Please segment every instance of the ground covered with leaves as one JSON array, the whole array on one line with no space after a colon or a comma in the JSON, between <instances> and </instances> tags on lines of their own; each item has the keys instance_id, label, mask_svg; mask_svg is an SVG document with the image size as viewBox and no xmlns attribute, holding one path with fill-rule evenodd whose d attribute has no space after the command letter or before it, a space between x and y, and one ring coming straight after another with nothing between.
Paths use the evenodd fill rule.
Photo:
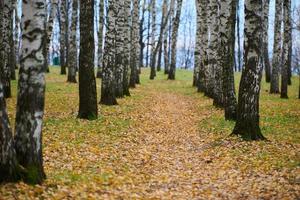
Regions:
<instances>
[{"instance_id":1,"label":"ground covered with leaves","mask_svg":"<svg viewBox=\"0 0 300 200\"><path fill-rule=\"evenodd\" d=\"M66 77L59 75L58 70L53 68L47 76L46 110L44 128L44 162L47 179L43 185L32 186L21 183L0 185L0 199L300 199L300 102L297 98L297 79L295 78L290 90L290 100L282 100L276 95L268 95L269 85L264 83L261 98L261 125L263 133L268 139L267 141L253 142L246 142L237 137L229 137L235 123L224 121L222 110L212 107L212 100L197 93L195 88L191 88L192 72L186 71L178 71L177 81L167 81L165 76L161 72L155 81L148 80L149 70L144 70L142 76L142 85L131 91L132 96L119 100L119 106L110 107L104 106L99 106L100 118L94 121L81 120L76 118L78 106L78 90L77 85L65 83ZM12 122L14 117L16 98L8 100L8 108ZM98 83L98 92L100 87ZM14 98L16 93L14 89Z\"/></svg>"}]
</instances>

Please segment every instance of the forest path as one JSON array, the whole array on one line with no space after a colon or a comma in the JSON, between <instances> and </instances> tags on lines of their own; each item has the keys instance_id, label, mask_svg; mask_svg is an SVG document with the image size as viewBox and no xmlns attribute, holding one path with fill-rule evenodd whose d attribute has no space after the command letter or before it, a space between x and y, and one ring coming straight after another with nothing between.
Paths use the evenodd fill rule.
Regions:
<instances>
[{"instance_id":1,"label":"forest path","mask_svg":"<svg viewBox=\"0 0 300 200\"><path fill-rule=\"evenodd\" d=\"M118 147L123 154L123 158L126 163L127 160L130 166L133 185L124 185L123 192L129 191L133 197L162 198L189 198L196 196L202 182L205 181L202 177L207 161L201 158L202 148L206 141L199 132L199 122L208 116L210 112L202 113L199 112L199 102L193 98L188 96L184 96L178 93L172 92L161 91L157 88L141 86L143 88L137 90L147 91L142 101L139 108L133 116L134 124L130 132L135 133L135 140L129 139L119 144ZM202 99L202 103L208 103L206 99Z\"/></svg>"}]
</instances>

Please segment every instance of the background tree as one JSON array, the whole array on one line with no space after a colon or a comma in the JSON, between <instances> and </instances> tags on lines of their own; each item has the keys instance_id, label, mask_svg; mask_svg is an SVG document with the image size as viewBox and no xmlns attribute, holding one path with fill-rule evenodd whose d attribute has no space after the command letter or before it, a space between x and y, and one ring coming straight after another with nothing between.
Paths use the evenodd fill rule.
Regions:
<instances>
[{"instance_id":1,"label":"background tree","mask_svg":"<svg viewBox=\"0 0 300 200\"><path fill-rule=\"evenodd\" d=\"M0 123L0 182L9 181L15 181L21 178L18 169L18 164L14 147L13 135L11 130L8 116L6 108L6 104L4 94L1 78L2 74L0 74L0 110L1 114ZM0 62L0 66L3 62L3 55L4 51L3 38L3 34L0 34L0 57L1 55ZM4 17L3 12L4 4L4 0L0 0L0 22L2 22ZM0 33L3 33L3 23L0 23Z\"/></svg>"},{"instance_id":2,"label":"background tree","mask_svg":"<svg viewBox=\"0 0 300 200\"><path fill-rule=\"evenodd\" d=\"M50 0L48 3L47 8L46 6L47 19L45 22L46 29L45 29L47 36L47 40L44 45L44 58L45 56L44 68L48 73L49 71L49 65L48 58L50 46L51 40L53 33L54 25L54 21L57 16L58 10L58 0ZM49 11L50 8L50 13Z\"/></svg>"},{"instance_id":3,"label":"background tree","mask_svg":"<svg viewBox=\"0 0 300 200\"><path fill-rule=\"evenodd\" d=\"M223 93L224 97L225 119L228 120L236 120L236 109L237 103L235 89L234 75L235 43L235 38L236 16L236 10L237 0L227 0L221 2L220 7L220 37L221 41L220 48L221 63L223 70Z\"/></svg>"},{"instance_id":4,"label":"background tree","mask_svg":"<svg viewBox=\"0 0 300 200\"><path fill-rule=\"evenodd\" d=\"M72 0L72 16L70 34L70 50L68 54L68 75L67 82L73 83L77 83L76 76L77 67L78 63L77 39L77 35L78 15L78 0Z\"/></svg>"},{"instance_id":5,"label":"background tree","mask_svg":"<svg viewBox=\"0 0 300 200\"><path fill-rule=\"evenodd\" d=\"M16 71L15 71L17 67L16 64L16 55L15 46L14 35L16 30L15 29L15 25L14 18L16 7L16 0L12 0L10 11L10 24L9 41L10 47L9 60L8 60L10 68L10 76L11 80L16 80Z\"/></svg>"},{"instance_id":6,"label":"background tree","mask_svg":"<svg viewBox=\"0 0 300 200\"><path fill-rule=\"evenodd\" d=\"M198 86L198 91L201 92L207 93L208 71L208 51L207 53L208 47L208 18L207 20L208 14L208 10L206 9L208 5L208 2L204 0L200 0L199 3L200 15L199 17L201 21L200 30L200 35L201 41L200 41L202 45L201 47L200 58L199 74L198 81L199 81Z\"/></svg>"},{"instance_id":7,"label":"background tree","mask_svg":"<svg viewBox=\"0 0 300 200\"><path fill-rule=\"evenodd\" d=\"M257 140L264 139L259 124L259 104L260 86L262 75L261 54L263 53L260 47L262 43L262 13L261 4L262 6L262 0L245 0L245 27L244 31L245 39L245 61L242 74L240 85L238 103L237 115L237 119L233 134L238 135L245 139L250 140Z\"/></svg>"},{"instance_id":8,"label":"background tree","mask_svg":"<svg viewBox=\"0 0 300 200\"><path fill-rule=\"evenodd\" d=\"M155 78L156 74L156 68L155 70L156 62L156 54L155 50L156 38L156 0L152 0L151 3L151 24L152 27L151 32L151 47L150 62L150 66L151 70L150 75L150 79L153 80Z\"/></svg>"},{"instance_id":9,"label":"background tree","mask_svg":"<svg viewBox=\"0 0 300 200\"><path fill-rule=\"evenodd\" d=\"M4 6L2 10L3 14L3 20L1 21L3 28L2 35L3 33L3 55L2 60L3 58L1 69L3 89L5 98L10 98L11 96L11 68L9 60L10 56L11 49L10 48L10 34L12 30L10 29L12 28L11 23L12 18L11 17L11 11L13 6L12 1L8 1L4 0Z\"/></svg>"},{"instance_id":10,"label":"background tree","mask_svg":"<svg viewBox=\"0 0 300 200\"><path fill-rule=\"evenodd\" d=\"M197 13L196 18L196 30L197 28L196 35L196 42L194 56L194 67L193 82L193 86L196 86L201 83L198 82L200 82L199 77L200 68L201 56L204 56L202 55L201 54L201 28L203 28L201 23L202 21L201 16L202 12L201 8L202 8L200 0L195 0L196 10Z\"/></svg>"},{"instance_id":11,"label":"background tree","mask_svg":"<svg viewBox=\"0 0 300 200\"><path fill-rule=\"evenodd\" d=\"M98 114L97 102L96 83L94 71L94 51L95 47L94 38L94 0L80 0L80 43L79 66L79 111L78 116L79 118L92 120L97 118Z\"/></svg>"},{"instance_id":12,"label":"background tree","mask_svg":"<svg viewBox=\"0 0 300 200\"><path fill-rule=\"evenodd\" d=\"M220 28L221 26L225 26L225 24L221 24L220 21L221 16L219 12L220 7L218 1L216 0L212 0L211 3L211 22L210 20L211 25L210 34L211 32L210 48L209 63L212 70L212 78L214 79L213 88L213 104L218 107L223 107L224 105L223 88L223 80L222 82L223 71L221 63L220 50L222 48L218 47L221 45L220 40L221 35L220 32Z\"/></svg>"},{"instance_id":13,"label":"background tree","mask_svg":"<svg viewBox=\"0 0 300 200\"><path fill-rule=\"evenodd\" d=\"M270 64L268 47L269 41L268 31L269 25L269 8L270 0L264 0L263 3L263 61L265 72L266 83L267 82L269 83L271 79L271 68Z\"/></svg>"},{"instance_id":14,"label":"background tree","mask_svg":"<svg viewBox=\"0 0 300 200\"><path fill-rule=\"evenodd\" d=\"M102 69L103 55L103 49L104 33L103 35L104 29L104 22L105 24L104 15L104 2L103 0L99 0L99 20L98 27L99 25L98 32L98 63L97 78L101 78L102 76Z\"/></svg>"},{"instance_id":15,"label":"background tree","mask_svg":"<svg viewBox=\"0 0 300 200\"><path fill-rule=\"evenodd\" d=\"M127 96L130 96L129 85L129 78L130 60L130 50L131 46L130 45L131 27L131 0L125 0L124 3L124 10L125 8L124 17L125 15L124 24L124 30L123 28L124 34L123 32L124 38L123 42L124 47L123 58L124 58L123 63L124 63L123 80L123 94Z\"/></svg>"},{"instance_id":16,"label":"background tree","mask_svg":"<svg viewBox=\"0 0 300 200\"><path fill-rule=\"evenodd\" d=\"M169 45L168 47L169 42L168 40L169 36L169 32L171 21L173 18L173 10L174 4L173 6L169 0L170 4L167 9L169 13L169 17L168 22L165 28L163 39L163 52L164 68L164 74L168 74L169 70L169 51L168 53Z\"/></svg>"},{"instance_id":17,"label":"background tree","mask_svg":"<svg viewBox=\"0 0 300 200\"><path fill-rule=\"evenodd\" d=\"M270 93L273 94L279 93L279 72L282 65L282 44L281 46L282 40L282 33L281 28L283 12L283 1L281 0L276 0L276 11L275 20L274 39L273 57L272 60L272 71L271 82Z\"/></svg>"},{"instance_id":18,"label":"background tree","mask_svg":"<svg viewBox=\"0 0 300 200\"><path fill-rule=\"evenodd\" d=\"M60 56L61 74L63 75L67 73L66 70L66 43L67 21L67 1L65 0L60 0L59 7L58 18L60 33Z\"/></svg>"},{"instance_id":19,"label":"background tree","mask_svg":"<svg viewBox=\"0 0 300 200\"><path fill-rule=\"evenodd\" d=\"M152 0L148 0L147 7L148 16L147 17L147 40L146 38L147 42L146 55L146 67L148 67L149 66L150 58L149 54L150 46L151 32L150 34L151 30L150 32L151 26L151 10Z\"/></svg>"},{"instance_id":20,"label":"background tree","mask_svg":"<svg viewBox=\"0 0 300 200\"><path fill-rule=\"evenodd\" d=\"M282 69L281 88L281 98L288 98L288 92L289 74L289 69L291 65L291 53L290 49L292 48L292 36L291 17L291 0L286 0L283 2L284 14L284 33L283 44L282 63Z\"/></svg>"},{"instance_id":21,"label":"background tree","mask_svg":"<svg viewBox=\"0 0 300 200\"><path fill-rule=\"evenodd\" d=\"M124 37L125 37L124 33L125 25L124 20L125 22L125 17L124 0L120 0L115 2L116 10L116 31L115 36L116 40L115 45L115 54L116 52L115 59L115 77L116 85L115 83L116 89L115 88L116 93L116 98L120 98L124 97L123 91L124 87L123 88L124 64Z\"/></svg>"},{"instance_id":22,"label":"background tree","mask_svg":"<svg viewBox=\"0 0 300 200\"><path fill-rule=\"evenodd\" d=\"M106 30L105 43L104 50L105 54L103 56L103 68L102 75L101 94L101 98L100 102L101 104L110 105L115 105L117 104L115 86L115 58L116 53L115 51L115 47L116 19L117 13L115 0L109 0L108 3L108 11L107 16L108 14Z\"/></svg>"},{"instance_id":23,"label":"background tree","mask_svg":"<svg viewBox=\"0 0 300 200\"><path fill-rule=\"evenodd\" d=\"M176 61L177 55L177 44L178 32L180 21L181 12L182 6L182 0L177 0L177 6L176 15L173 21L172 30L172 34L171 51L171 63L169 71L168 78L170 80L175 80L176 67L177 59Z\"/></svg>"},{"instance_id":24,"label":"background tree","mask_svg":"<svg viewBox=\"0 0 300 200\"><path fill-rule=\"evenodd\" d=\"M141 18L139 24L139 41L140 49L139 66L139 71L141 71L141 68L144 67L144 50L146 45L144 39L144 34L147 29L145 27L146 13L147 7L146 0L143 0L141 14Z\"/></svg>"},{"instance_id":25,"label":"background tree","mask_svg":"<svg viewBox=\"0 0 300 200\"><path fill-rule=\"evenodd\" d=\"M168 22L167 17L168 13L168 0L164 0L162 5L162 9L161 20L159 38L161 38L161 41L158 41L159 46L158 55L157 67L157 71L161 71L162 60L163 48L163 44L165 33L167 29L166 30L167 24L165 21Z\"/></svg>"},{"instance_id":26,"label":"background tree","mask_svg":"<svg viewBox=\"0 0 300 200\"><path fill-rule=\"evenodd\" d=\"M133 0L132 22L131 37L131 46L130 65L131 71L129 85L131 88L135 88L136 87L136 83L139 82L138 63L139 65L139 0Z\"/></svg>"}]
</instances>

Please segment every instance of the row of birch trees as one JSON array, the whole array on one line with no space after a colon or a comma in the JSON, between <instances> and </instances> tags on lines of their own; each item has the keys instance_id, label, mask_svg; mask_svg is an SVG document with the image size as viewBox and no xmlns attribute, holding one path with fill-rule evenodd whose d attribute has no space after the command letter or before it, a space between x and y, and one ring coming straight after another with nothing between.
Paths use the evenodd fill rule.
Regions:
<instances>
[{"instance_id":1,"label":"row of birch trees","mask_svg":"<svg viewBox=\"0 0 300 200\"><path fill-rule=\"evenodd\" d=\"M268 51L268 36L269 0L245 0L244 58L242 74L239 90L238 101L236 96L234 80L235 56L235 40L237 13L237 6L240 2L236 0L196 0L197 14L197 30L195 54L195 59L194 78L193 85L198 87L198 91L213 99L214 105L225 110L225 120L236 120L236 125L232 134L240 135L244 138L253 140L260 139L264 139L259 126L259 99L263 69L265 69L267 81L271 81L270 93L279 93L279 73L281 69L281 98L287 98L288 85L291 78L292 34L291 17L291 0L276 0L275 40L274 45L274 50L272 62L270 63ZM285 27L281 30L282 25Z\"/></svg>"}]
</instances>

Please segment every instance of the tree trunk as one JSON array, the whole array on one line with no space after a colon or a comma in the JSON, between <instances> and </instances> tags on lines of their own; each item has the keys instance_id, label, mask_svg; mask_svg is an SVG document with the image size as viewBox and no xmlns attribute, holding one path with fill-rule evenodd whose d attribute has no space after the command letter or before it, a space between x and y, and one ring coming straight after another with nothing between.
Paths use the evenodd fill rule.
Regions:
<instances>
[{"instance_id":1,"label":"tree trunk","mask_svg":"<svg viewBox=\"0 0 300 200\"><path fill-rule=\"evenodd\" d=\"M150 66L151 70L150 75L150 80L153 80L156 76L156 68L155 70L156 62L155 46L156 36L156 0L152 0L151 9L151 15L152 19L151 20L152 24L151 37L151 47L150 62Z\"/></svg>"},{"instance_id":2,"label":"tree trunk","mask_svg":"<svg viewBox=\"0 0 300 200\"><path fill-rule=\"evenodd\" d=\"M149 53L150 37L151 37L150 35L151 19L151 11L150 6L151 8L151 1L153 0L149 0L148 3L148 13L147 28L147 42L146 57L146 67L150 66L149 65L149 57L150 59Z\"/></svg>"},{"instance_id":3,"label":"tree trunk","mask_svg":"<svg viewBox=\"0 0 300 200\"><path fill-rule=\"evenodd\" d=\"M235 42L236 13L236 9L237 1L235 0L227 0L221 2L220 7L221 7L220 12L220 17L221 15L220 22L221 26L220 27L220 37L221 41L220 48L221 63L223 70L223 93L224 97L225 117L226 120L236 120L236 109L237 103L236 98L234 78Z\"/></svg>"},{"instance_id":4,"label":"tree trunk","mask_svg":"<svg viewBox=\"0 0 300 200\"><path fill-rule=\"evenodd\" d=\"M51 7L49 16L49 20L44 22L46 23L46 27L45 31L47 35L47 40L44 45L44 55L45 59L44 68L48 73L50 72L49 68L48 57L50 46L51 40L53 33L54 21L57 16L58 10L58 0L51 0L50 3L50 7ZM46 9L47 14L48 16L48 5Z\"/></svg>"},{"instance_id":5,"label":"tree trunk","mask_svg":"<svg viewBox=\"0 0 300 200\"><path fill-rule=\"evenodd\" d=\"M206 79L206 87L205 96L212 98L214 98L215 94L215 76L217 61L217 50L218 42L217 44L218 34L218 30L215 30L218 28L217 23L218 8L217 5L216 0L212 0L209 5L210 11L208 18L209 22L208 24L210 32L210 37L209 44L207 52L208 56L208 64L206 67L205 77Z\"/></svg>"},{"instance_id":6,"label":"tree trunk","mask_svg":"<svg viewBox=\"0 0 300 200\"><path fill-rule=\"evenodd\" d=\"M276 0L276 11L275 20L274 46L273 53L272 66L272 70L271 83L270 92L271 94L275 94L279 93L279 72L282 65L282 49L281 45L282 39L281 27L282 17L283 0Z\"/></svg>"},{"instance_id":7,"label":"tree trunk","mask_svg":"<svg viewBox=\"0 0 300 200\"><path fill-rule=\"evenodd\" d=\"M283 48L283 53L282 60L283 58L281 85L281 98L288 98L288 90L289 70L288 70L291 65L290 62L291 62L290 57L290 51L292 44L292 38L291 33L292 35L291 18L291 0L285 0L283 4L284 12L284 29Z\"/></svg>"},{"instance_id":8,"label":"tree trunk","mask_svg":"<svg viewBox=\"0 0 300 200\"><path fill-rule=\"evenodd\" d=\"M16 181L20 179L20 174L18 168L18 164L14 147L13 135L11 130L4 97L4 93L2 84L1 75L0 76L0 110L1 114L0 121L0 183L5 182ZM4 49L3 42L3 34L0 34L0 66L3 62L3 47ZM4 0L0 0L0 22L4 21L3 20L4 15L3 17ZM3 33L3 23L0 23L0 32Z\"/></svg>"},{"instance_id":9,"label":"tree trunk","mask_svg":"<svg viewBox=\"0 0 300 200\"><path fill-rule=\"evenodd\" d=\"M196 37L196 41L194 55L194 60L195 58L194 65L193 84L194 87L198 86L199 82L200 84L199 75L201 58L201 44L201 29L203 28L201 22L202 22L201 15L203 11L200 9L202 8L201 1L199 0L195 0L196 10L197 13L196 18Z\"/></svg>"},{"instance_id":10,"label":"tree trunk","mask_svg":"<svg viewBox=\"0 0 300 200\"><path fill-rule=\"evenodd\" d=\"M146 4L146 0L143 1L142 10L141 19L139 25L139 41L140 49L139 66L139 73L141 73L141 70L144 65L144 50L145 46L144 39L144 30L145 32L144 24L145 20Z\"/></svg>"},{"instance_id":11,"label":"tree trunk","mask_svg":"<svg viewBox=\"0 0 300 200\"><path fill-rule=\"evenodd\" d=\"M70 59L69 61L70 55L69 56L70 52L70 16L69 18L70 14L71 6L70 0L65 0L66 8L66 20L65 18L66 22L65 27L66 27L65 36L65 60L66 58L65 63L65 70L69 67L70 63Z\"/></svg>"},{"instance_id":12,"label":"tree trunk","mask_svg":"<svg viewBox=\"0 0 300 200\"><path fill-rule=\"evenodd\" d=\"M199 28L200 33L199 34L201 46L200 50L200 54L198 78L198 85L197 83L198 88L198 92L206 92L207 82L206 73L207 69L208 57L207 51L208 47L208 19L207 21L208 14L207 10L208 2L204 0L200 0L199 5L199 9L200 9L199 13L200 23L198 26L200 26Z\"/></svg>"},{"instance_id":13,"label":"tree trunk","mask_svg":"<svg viewBox=\"0 0 300 200\"><path fill-rule=\"evenodd\" d=\"M66 1L64 0L60 0L59 18L60 36L60 55L61 75L65 75L66 73L66 40L65 42L66 37L66 33L67 29L66 24Z\"/></svg>"},{"instance_id":14,"label":"tree trunk","mask_svg":"<svg viewBox=\"0 0 300 200\"><path fill-rule=\"evenodd\" d=\"M162 14L161 21L160 33L160 37L162 38L159 44L160 45L158 53L158 54L157 71L161 71L162 58L163 48L163 43L166 30L165 32L165 30L167 26L166 25L165 20L167 17L167 7L168 2L169 1L165 0L163 2Z\"/></svg>"},{"instance_id":15,"label":"tree trunk","mask_svg":"<svg viewBox=\"0 0 300 200\"><path fill-rule=\"evenodd\" d=\"M23 15L22 20L23 27L22 56L20 70L19 74L18 93L17 103L15 144L18 161L26 170L27 174L24 178L25 181L30 183L37 184L42 183L46 176L45 175L43 167L42 140L42 130L44 110L45 92L45 79L44 68L43 43L46 42L45 28L44 24L46 15L45 10L45 1L41 0L23 1Z\"/></svg>"},{"instance_id":16,"label":"tree trunk","mask_svg":"<svg viewBox=\"0 0 300 200\"><path fill-rule=\"evenodd\" d=\"M169 13L170 11L169 17L168 28L167 26L164 34L163 48L164 62L164 74L168 74L169 72L169 59L168 44L168 39L169 25L171 20L170 20L172 17L170 10Z\"/></svg>"},{"instance_id":17,"label":"tree trunk","mask_svg":"<svg viewBox=\"0 0 300 200\"><path fill-rule=\"evenodd\" d=\"M98 39L98 65L97 74L97 78L102 78L102 73L103 55L103 43L104 39L103 35L104 23L104 2L103 0L99 0L99 22Z\"/></svg>"},{"instance_id":18,"label":"tree trunk","mask_svg":"<svg viewBox=\"0 0 300 200\"><path fill-rule=\"evenodd\" d=\"M269 83L271 80L271 69L269 57L268 46L268 42L269 38L268 36L269 12L269 1L271 0L267 0L263 1L263 63L264 65L266 82Z\"/></svg>"},{"instance_id":19,"label":"tree trunk","mask_svg":"<svg viewBox=\"0 0 300 200\"><path fill-rule=\"evenodd\" d=\"M261 45L263 41L262 34L262 10L261 6L262 4L262 0L245 0L245 31L244 29L245 36L245 60L240 85L238 104L237 115L237 119L233 134L240 135L243 139L248 140L257 140L264 139L259 124L259 104L260 86L262 75L261 55L262 51Z\"/></svg>"},{"instance_id":20,"label":"tree trunk","mask_svg":"<svg viewBox=\"0 0 300 200\"><path fill-rule=\"evenodd\" d=\"M116 20L117 12L116 7L115 0L109 0L108 3L109 3L108 8L107 29L106 31L104 51L105 53L103 56L103 66L102 77L101 94L101 98L100 103L106 105L117 105L115 86L115 59L116 53L115 44Z\"/></svg>"},{"instance_id":21,"label":"tree trunk","mask_svg":"<svg viewBox=\"0 0 300 200\"><path fill-rule=\"evenodd\" d=\"M116 62L115 60L116 66L115 74L116 86L116 98L120 98L124 97L123 90L123 86L124 66L124 57L123 59L124 53L124 39L125 35L122 34L124 34L125 22L124 24L125 18L124 0L119 0L115 2L115 4L117 13L116 24L116 41L115 48L116 56L115 54Z\"/></svg>"},{"instance_id":22,"label":"tree trunk","mask_svg":"<svg viewBox=\"0 0 300 200\"><path fill-rule=\"evenodd\" d=\"M139 76L138 72L139 56L139 52L138 54L139 48L139 0L134 0L133 3L133 10L132 21L131 40L131 51L130 62L131 70L129 86L132 88L135 88L136 86L137 80Z\"/></svg>"},{"instance_id":23,"label":"tree trunk","mask_svg":"<svg viewBox=\"0 0 300 200\"><path fill-rule=\"evenodd\" d=\"M221 36L220 31L220 27L222 28L227 25L225 24L221 24L220 21L220 14L218 13L219 9L218 0L212 0L211 3L211 15L212 19L211 24L212 24L211 31L211 36L210 49L212 53L209 55L211 55L210 60L211 68L212 68L214 72L213 77L214 77L213 96L213 105L217 107L224 107L223 86L223 81L222 79L223 75L223 71L221 63L222 60L220 56L221 52L221 47L219 46L222 46L220 39ZM227 11L229 14L231 13Z\"/></svg>"},{"instance_id":24,"label":"tree trunk","mask_svg":"<svg viewBox=\"0 0 300 200\"><path fill-rule=\"evenodd\" d=\"M16 53L15 49L14 32L14 13L16 5L16 3L17 2L13 1L12 6L10 9L10 33L9 37L10 49L9 63L10 69L10 76L11 80L16 80Z\"/></svg>"},{"instance_id":25,"label":"tree trunk","mask_svg":"<svg viewBox=\"0 0 300 200\"><path fill-rule=\"evenodd\" d=\"M94 40L94 0L80 0L80 43L79 66L79 110L78 117L82 119L86 119L91 120L97 119L98 113L97 102L96 83L94 69L94 51L95 47Z\"/></svg>"},{"instance_id":26,"label":"tree trunk","mask_svg":"<svg viewBox=\"0 0 300 200\"><path fill-rule=\"evenodd\" d=\"M130 21L131 13L131 0L125 0L124 5L125 12L124 16L128 16L124 18L124 34L123 32L124 38L124 50L123 55L124 53L124 58L123 62L124 62L123 81L123 94L127 96L130 96L129 85L129 77L130 59L130 48L131 48L130 44L131 28L130 30L131 20Z\"/></svg>"},{"instance_id":27,"label":"tree trunk","mask_svg":"<svg viewBox=\"0 0 300 200\"><path fill-rule=\"evenodd\" d=\"M10 98L11 96L11 68L9 60L10 56L10 40L11 20L11 14L12 2L10 1L5 0L4 2L3 15L3 21L2 19L3 26L3 32L2 30L3 38L3 65L1 69L3 89L5 98Z\"/></svg>"},{"instance_id":28,"label":"tree trunk","mask_svg":"<svg viewBox=\"0 0 300 200\"><path fill-rule=\"evenodd\" d=\"M242 58L243 60L242 53L241 44L240 27L240 3L239 3L240 1L238 0L237 3L237 35L238 51L238 56L237 54L238 60L238 66L235 67L235 71L239 71L239 73L242 69Z\"/></svg>"},{"instance_id":29,"label":"tree trunk","mask_svg":"<svg viewBox=\"0 0 300 200\"><path fill-rule=\"evenodd\" d=\"M14 147L13 135L10 126L8 115L7 113L5 99L4 99L2 83L0 83L0 111L2 115L0 119L0 169L0 183L5 182L17 181L21 179L21 173L17 159L16 154Z\"/></svg>"},{"instance_id":30,"label":"tree trunk","mask_svg":"<svg viewBox=\"0 0 300 200\"><path fill-rule=\"evenodd\" d=\"M172 29L173 27L172 34L171 51L171 63L169 71L168 78L170 80L175 80L176 67L177 49L177 41L179 28L180 20L182 5L182 0L177 0L177 8L176 15L174 19Z\"/></svg>"},{"instance_id":31,"label":"tree trunk","mask_svg":"<svg viewBox=\"0 0 300 200\"><path fill-rule=\"evenodd\" d=\"M69 63L68 66L68 75L67 82L72 83L77 83L76 76L76 71L78 64L78 60L77 41L77 33L78 15L78 0L73 0L72 5L72 19L71 23L70 40L70 45L69 58L67 59Z\"/></svg>"}]
</instances>

